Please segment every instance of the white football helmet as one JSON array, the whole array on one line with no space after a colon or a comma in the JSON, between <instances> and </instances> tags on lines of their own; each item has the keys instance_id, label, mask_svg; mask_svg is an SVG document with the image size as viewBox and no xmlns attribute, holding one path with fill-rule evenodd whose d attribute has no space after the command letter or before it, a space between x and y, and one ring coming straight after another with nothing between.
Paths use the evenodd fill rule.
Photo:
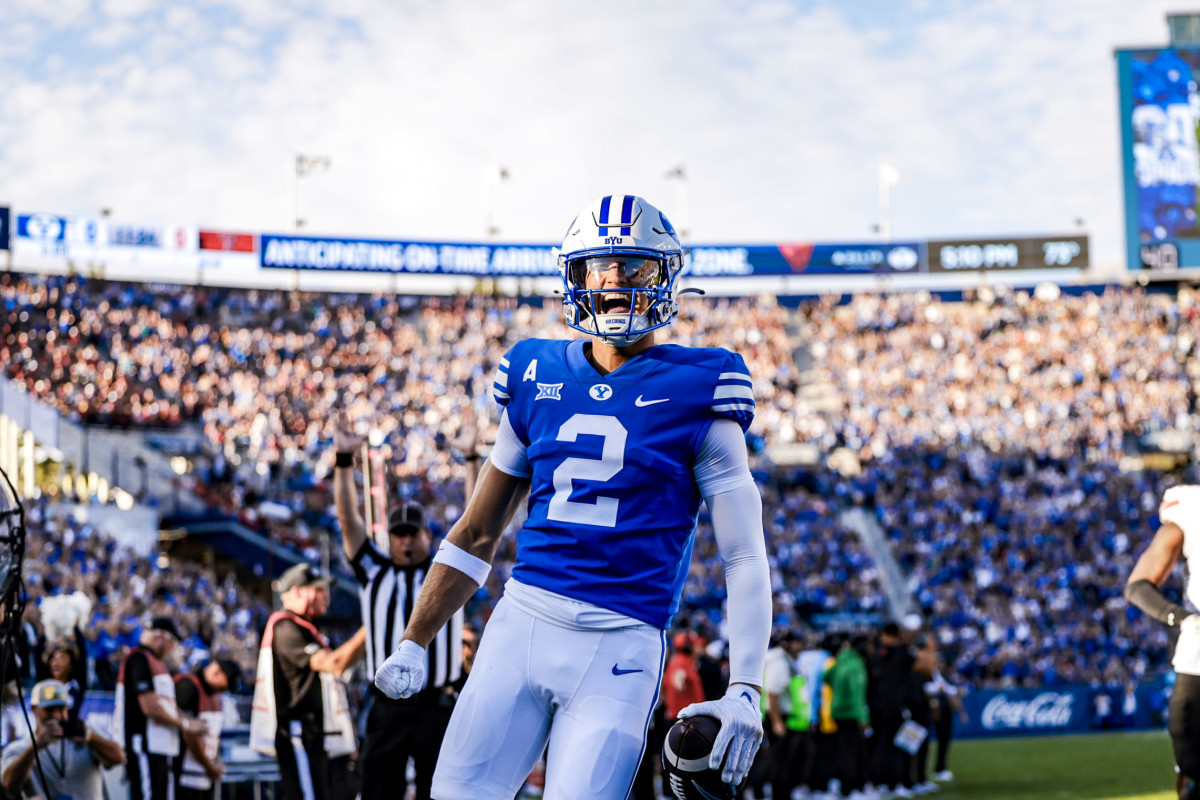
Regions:
<instances>
[{"instance_id":1,"label":"white football helmet","mask_svg":"<svg viewBox=\"0 0 1200 800\"><path fill-rule=\"evenodd\" d=\"M568 327L596 336L617 348L632 344L654 329L668 325L679 308L673 295L675 283L684 267L684 251L673 227L663 213L643 199L632 195L610 195L599 199L584 209L571 224L558 255L558 269L564 284L564 311ZM589 273L594 276L590 289L588 282Z\"/></svg>"}]
</instances>

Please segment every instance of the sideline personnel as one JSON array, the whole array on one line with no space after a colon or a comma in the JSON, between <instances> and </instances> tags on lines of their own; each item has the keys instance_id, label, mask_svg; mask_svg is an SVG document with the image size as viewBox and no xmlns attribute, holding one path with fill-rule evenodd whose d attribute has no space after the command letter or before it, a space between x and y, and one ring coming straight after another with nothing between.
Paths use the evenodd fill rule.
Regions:
<instances>
[{"instance_id":1,"label":"sideline personnel","mask_svg":"<svg viewBox=\"0 0 1200 800\"><path fill-rule=\"evenodd\" d=\"M143 627L138 644L125 657L120 667L114 699L113 738L123 742L128 757L125 766L131 800L168 800L171 786L171 762L180 752L180 734L202 736L205 731L204 723L184 716L178 711L173 680L164 660L181 638L170 617L154 617Z\"/></svg>"},{"instance_id":2,"label":"sideline personnel","mask_svg":"<svg viewBox=\"0 0 1200 800\"><path fill-rule=\"evenodd\" d=\"M284 607L269 618L261 641L251 718L250 747L277 758L281 776L280 800L332 800L329 759L353 753L356 745L346 695L340 675L361 656L365 633L361 630L334 651L312 621L326 613L330 600L330 579L309 563L300 563L286 570L274 586Z\"/></svg>"},{"instance_id":3,"label":"sideline personnel","mask_svg":"<svg viewBox=\"0 0 1200 800\"><path fill-rule=\"evenodd\" d=\"M203 721L207 728L203 736L184 736L184 743L186 751L176 763L175 777L176 785L175 800L213 800L219 796L219 784L226 774L220 759L220 740L224 717L221 695L236 685L242 672L236 663L228 659L211 660L204 666L175 677L178 709Z\"/></svg>"}]
</instances>

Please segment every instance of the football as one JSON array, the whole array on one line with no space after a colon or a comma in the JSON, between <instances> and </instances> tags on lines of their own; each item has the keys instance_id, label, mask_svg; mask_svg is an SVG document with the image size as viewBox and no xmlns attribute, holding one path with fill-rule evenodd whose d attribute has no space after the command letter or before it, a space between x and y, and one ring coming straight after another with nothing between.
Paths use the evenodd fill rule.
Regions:
<instances>
[{"instance_id":1,"label":"football","mask_svg":"<svg viewBox=\"0 0 1200 800\"><path fill-rule=\"evenodd\" d=\"M714 717L701 715L679 720L669 730L663 745L664 793L679 800L732 800L738 796L737 788L721 781L720 771L709 768L709 759L721 722Z\"/></svg>"}]
</instances>

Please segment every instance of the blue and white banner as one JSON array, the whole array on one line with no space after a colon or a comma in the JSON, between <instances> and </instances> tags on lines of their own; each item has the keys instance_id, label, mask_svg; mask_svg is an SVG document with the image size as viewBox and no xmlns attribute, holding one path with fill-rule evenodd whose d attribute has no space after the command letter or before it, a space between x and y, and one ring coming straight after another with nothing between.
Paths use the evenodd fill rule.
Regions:
<instances>
[{"instance_id":1,"label":"blue and white banner","mask_svg":"<svg viewBox=\"0 0 1200 800\"><path fill-rule=\"evenodd\" d=\"M558 274L552 246L547 245L509 245L437 243L373 239L355 239L269 234L261 234L261 267L268 269L320 270L490 276L552 276Z\"/></svg>"},{"instance_id":2,"label":"blue and white banner","mask_svg":"<svg viewBox=\"0 0 1200 800\"><path fill-rule=\"evenodd\" d=\"M77 216L61 216L44 213L18 214L13 248L17 253L48 257L62 257L70 259L94 259L107 245L107 223L100 219Z\"/></svg>"},{"instance_id":3,"label":"blue and white banner","mask_svg":"<svg viewBox=\"0 0 1200 800\"><path fill-rule=\"evenodd\" d=\"M268 269L320 270L495 276L553 276L558 273L552 245L501 245L458 243L437 243L375 239L355 239L275 234L261 235L261 267ZM809 274L896 274L921 270L923 245L915 241L886 244L817 245L809 244L693 246L688 261L688 274L697 277L731 277Z\"/></svg>"},{"instance_id":4,"label":"blue and white banner","mask_svg":"<svg viewBox=\"0 0 1200 800\"><path fill-rule=\"evenodd\" d=\"M290 270L312 273L358 273L364 287L381 275L408 274L440 279L457 276L501 278L557 278L556 248L551 244L465 243L242 232L230 235L189 225L128 223L101 218L34 213L15 215L7 244L16 259L39 265L49 262L99 269L106 274L130 278L230 281L239 286L284 279L265 271ZM1087 236L1026 237L979 240L834 243L801 242L743 245L690 245L684 278L817 278L812 281L777 281L795 292L806 282L819 291L841 291L883 282L896 286L917 287L925 281L940 286L956 285L957 276L986 271L1024 271L1030 281L1058 280L1087 267L1089 257ZM7 209L0 209L0 250L5 247ZM313 274L309 286L343 279ZM1165 251L1157 256L1165 268L1179 259Z\"/></svg>"},{"instance_id":5,"label":"blue and white banner","mask_svg":"<svg viewBox=\"0 0 1200 800\"><path fill-rule=\"evenodd\" d=\"M103 265L121 268L142 268L169 271L152 273L154 277L171 277L170 273L182 269L194 268L198 258L198 228L192 225L146 224L116 222L101 218L34 213L17 215L12 248L16 256L49 259L64 259L79 265Z\"/></svg>"},{"instance_id":6,"label":"blue and white banner","mask_svg":"<svg viewBox=\"0 0 1200 800\"><path fill-rule=\"evenodd\" d=\"M917 242L897 242L886 244L876 243L826 244L804 243L783 243L775 245L740 246L710 246L698 245L692 248L688 264L688 274L698 277L733 277L775 275L901 274L922 271L924 245Z\"/></svg>"},{"instance_id":7,"label":"blue and white banner","mask_svg":"<svg viewBox=\"0 0 1200 800\"><path fill-rule=\"evenodd\" d=\"M197 240L198 230L195 226L179 225L151 225L132 223L114 223L109 224L108 243L110 247L117 248L157 249L171 251L193 251L197 249Z\"/></svg>"}]
</instances>

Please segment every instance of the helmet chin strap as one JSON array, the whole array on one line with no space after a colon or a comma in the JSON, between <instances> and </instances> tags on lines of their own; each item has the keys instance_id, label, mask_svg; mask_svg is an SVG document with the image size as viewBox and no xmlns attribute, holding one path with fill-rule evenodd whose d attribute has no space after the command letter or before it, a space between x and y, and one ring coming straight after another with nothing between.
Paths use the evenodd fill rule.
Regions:
<instances>
[{"instance_id":1,"label":"helmet chin strap","mask_svg":"<svg viewBox=\"0 0 1200 800\"><path fill-rule=\"evenodd\" d=\"M628 292L630 311L613 314L604 314L596 307L604 302L605 290L592 290L589 299L589 311L595 332L605 343L617 347L624 347L632 344L643 338L653 328L655 320L651 317L656 305L652 294L647 296L644 289L635 287L618 287L610 291ZM647 307L643 312L637 313L636 309L640 301L645 303ZM601 330L602 322L607 330Z\"/></svg>"},{"instance_id":2,"label":"helmet chin strap","mask_svg":"<svg viewBox=\"0 0 1200 800\"><path fill-rule=\"evenodd\" d=\"M599 336L602 342L611 346L618 348L623 348L634 344L651 332L647 331L633 337L625 336Z\"/></svg>"},{"instance_id":3,"label":"helmet chin strap","mask_svg":"<svg viewBox=\"0 0 1200 800\"><path fill-rule=\"evenodd\" d=\"M623 347L634 343L642 338L650 332L651 324L647 313L639 314L627 313L612 315L593 315L593 327L596 331L596 335L606 343L618 347ZM601 319L612 319L622 325L622 329L617 332L608 333L600 330Z\"/></svg>"}]
</instances>

